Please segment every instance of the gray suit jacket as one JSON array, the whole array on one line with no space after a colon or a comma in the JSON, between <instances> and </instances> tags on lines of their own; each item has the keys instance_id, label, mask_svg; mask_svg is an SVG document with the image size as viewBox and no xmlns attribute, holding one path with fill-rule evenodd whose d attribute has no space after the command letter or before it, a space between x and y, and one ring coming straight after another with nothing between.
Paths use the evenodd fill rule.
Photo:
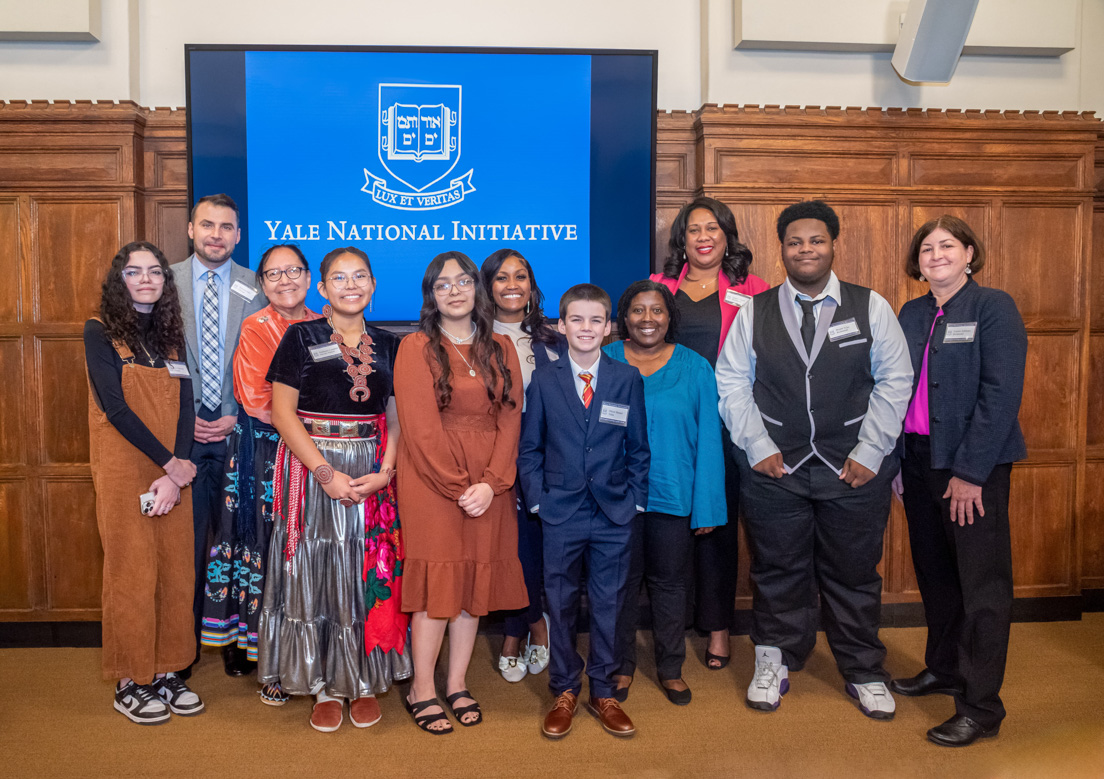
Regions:
<instances>
[{"instance_id":1,"label":"gray suit jacket","mask_svg":"<svg viewBox=\"0 0 1104 779\"><path fill-rule=\"evenodd\" d=\"M234 262L231 272L231 284L239 281L257 293L251 301L230 290L226 326L222 387L221 416L237 415L238 407L234 397L232 364L243 320L267 305L267 299L261 290L257 289L253 272ZM186 260L170 266L178 289L187 344L187 361L193 384L194 405L197 413L201 404L202 382L199 366L198 334L196 328L192 278L193 263L198 262L194 254Z\"/></svg>"}]
</instances>

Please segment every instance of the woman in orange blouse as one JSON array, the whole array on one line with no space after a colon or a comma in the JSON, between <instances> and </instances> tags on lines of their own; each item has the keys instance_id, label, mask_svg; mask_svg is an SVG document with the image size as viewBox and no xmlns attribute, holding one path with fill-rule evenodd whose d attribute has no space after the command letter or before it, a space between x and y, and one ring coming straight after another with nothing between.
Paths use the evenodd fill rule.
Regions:
<instances>
[{"instance_id":1,"label":"woman in orange blouse","mask_svg":"<svg viewBox=\"0 0 1104 779\"><path fill-rule=\"evenodd\" d=\"M239 418L228 443L223 509L209 556L201 638L203 645L222 647L228 675L246 674L257 658L258 636L257 627L261 611L268 546L272 533L273 470L279 435L271 425L272 385L264 378L282 337L292 322L320 318L304 305L311 278L307 261L297 245L274 245L262 255L256 276L270 304L244 321L233 361L234 393L240 407ZM262 702L278 706L289 699L276 684L266 685L261 690Z\"/></svg>"},{"instance_id":2,"label":"woman in orange blouse","mask_svg":"<svg viewBox=\"0 0 1104 779\"><path fill-rule=\"evenodd\" d=\"M399 513L403 518L406 548L402 594L402 609L411 613L414 678L406 705L420 728L436 735L453 731L436 693L433 673L446 628L450 637L446 695L447 704L461 726L478 725L483 716L465 681L480 616L492 611L524 608L528 600L517 548L516 501L514 491L522 402L520 363L507 335L493 335L492 303L478 281L478 269L465 254L450 251L435 257L423 277L420 330L403 339L396 358L394 387L401 430L397 470Z\"/></svg>"}]
</instances>

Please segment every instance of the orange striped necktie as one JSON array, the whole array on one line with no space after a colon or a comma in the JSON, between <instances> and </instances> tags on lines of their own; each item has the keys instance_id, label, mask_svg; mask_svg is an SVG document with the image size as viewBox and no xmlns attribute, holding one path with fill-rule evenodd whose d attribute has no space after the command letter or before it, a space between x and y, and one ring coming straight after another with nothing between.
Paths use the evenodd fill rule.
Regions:
<instances>
[{"instance_id":1,"label":"orange striped necktie","mask_svg":"<svg viewBox=\"0 0 1104 779\"><path fill-rule=\"evenodd\" d=\"M594 392L591 386L591 382L593 378L592 374L588 372L579 373L579 378L583 379L585 386L582 395L582 400L585 408L589 408L593 398Z\"/></svg>"}]
</instances>

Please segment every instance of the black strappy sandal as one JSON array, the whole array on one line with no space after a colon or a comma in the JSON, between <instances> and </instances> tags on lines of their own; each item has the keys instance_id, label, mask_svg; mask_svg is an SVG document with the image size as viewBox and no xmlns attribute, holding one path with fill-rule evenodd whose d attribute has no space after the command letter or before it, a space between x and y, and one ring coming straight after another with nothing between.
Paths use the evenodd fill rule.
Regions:
<instances>
[{"instance_id":1,"label":"black strappy sandal","mask_svg":"<svg viewBox=\"0 0 1104 779\"><path fill-rule=\"evenodd\" d=\"M724 669L729 663L731 655L717 655L713 654L707 650L705 653L706 667L710 670L718 671ZM711 664L716 662L716 665Z\"/></svg>"},{"instance_id":2,"label":"black strappy sandal","mask_svg":"<svg viewBox=\"0 0 1104 779\"><path fill-rule=\"evenodd\" d=\"M448 718L440 704L439 700L435 698L412 703L403 695L403 704L414 720L415 724L424 731L433 735L439 735L452 733L453 729L450 722L448 729L431 729L429 725L443 720L448 722ZM420 714L426 709L434 705L441 707L442 711L436 714Z\"/></svg>"},{"instance_id":3,"label":"black strappy sandal","mask_svg":"<svg viewBox=\"0 0 1104 779\"><path fill-rule=\"evenodd\" d=\"M482 722L482 717L481 708L469 691L465 689L447 696L446 698L449 708L453 715L462 726L469 727L477 725ZM473 700L473 703L465 706L454 707L455 700L466 697ZM462 719L462 716L474 712L477 716L474 721L466 722Z\"/></svg>"}]
</instances>

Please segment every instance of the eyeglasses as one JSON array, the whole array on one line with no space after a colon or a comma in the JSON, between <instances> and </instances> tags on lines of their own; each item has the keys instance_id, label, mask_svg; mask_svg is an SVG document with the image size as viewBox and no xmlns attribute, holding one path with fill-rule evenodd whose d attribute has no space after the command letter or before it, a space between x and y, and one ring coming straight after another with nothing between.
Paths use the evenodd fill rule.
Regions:
<instances>
[{"instance_id":1,"label":"eyeglasses","mask_svg":"<svg viewBox=\"0 0 1104 779\"><path fill-rule=\"evenodd\" d=\"M435 295L442 296L449 294L454 287L461 292L466 292L474 286L474 279L465 276L454 283L450 282L439 282L434 284L432 288Z\"/></svg>"},{"instance_id":2,"label":"eyeglasses","mask_svg":"<svg viewBox=\"0 0 1104 779\"><path fill-rule=\"evenodd\" d=\"M163 282L165 277L164 272L160 267L147 268L149 269L128 268L122 269L122 275L125 281L130 282L135 281L144 276L148 277L151 281L156 283Z\"/></svg>"},{"instance_id":3,"label":"eyeglasses","mask_svg":"<svg viewBox=\"0 0 1104 779\"><path fill-rule=\"evenodd\" d=\"M348 282L351 280L353 285L357 287L365 287L372 278L369 273L362 271L353 274L350 276L343 273L335 273L329 276L328 281L337 286L349 286Z\"/></svg>"},{"instance_id":4,"label":"eyeglasses","mask_svg":"<svg viewBox=\"0 0 1104 779\"><path fill-rule=\"evenodd\" d=\"M263 275L269 281L274 283L279 282L282 275L286 275L289 280L296 280L301 276L305 269L301 266L296 266L283 269L272 269L264 271Z\"/></svg>"}]
</instances>

